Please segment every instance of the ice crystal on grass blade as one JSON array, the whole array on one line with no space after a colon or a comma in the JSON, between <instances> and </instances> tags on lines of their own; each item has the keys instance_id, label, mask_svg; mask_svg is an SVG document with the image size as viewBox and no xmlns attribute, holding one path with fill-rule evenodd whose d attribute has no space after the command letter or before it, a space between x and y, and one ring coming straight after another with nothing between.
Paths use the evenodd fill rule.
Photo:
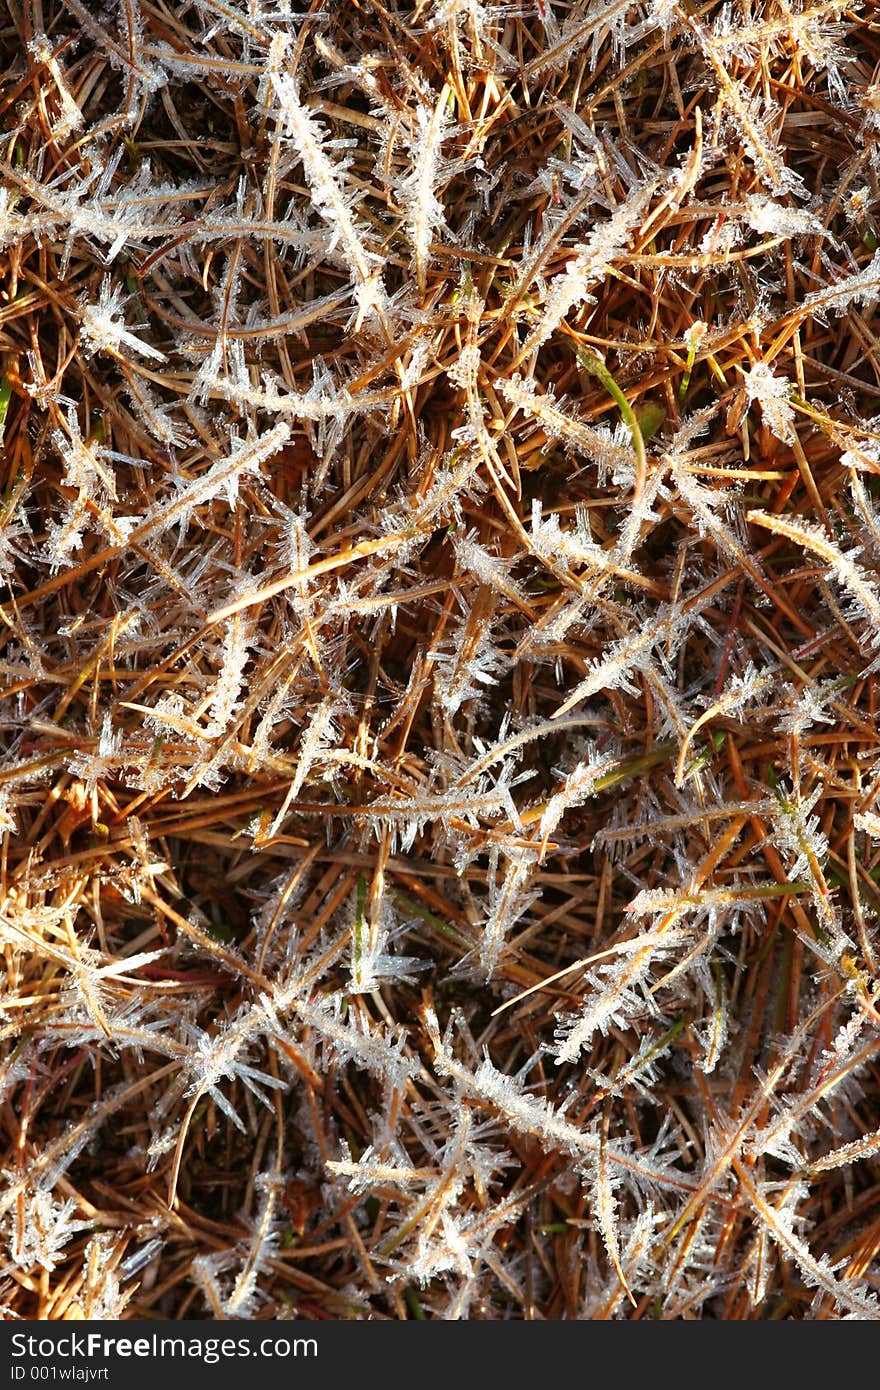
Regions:
<instances>
[{"instance_id":1,"label":"ice crystal on grass blade","mask_svg":"<svg viewBox=\"0 0 880 1390\"><path fill-rule=\"evenodd\" d=\"M802 311L806 314L823 316L829 314L840 316L854 305L872 306L880 296L880 251L876 251L872 259L860 270L846 275L828 287L811 291L803 301Z\"/></svg>"},{"instance_id":2,"label":"ice crystal on grass blade","mask_svg":"<svg viewBox=\"0 0 880 1390\"><path fill-rule=\"evenodd\" d=\"M432 240L445 226L445 209L437 194L443 171L443 144L453 135L449 114L452 94L449 86L444 86L432 107L417 106L415 117L415 130L411 145L411 168L405 177L397 182L396 191L406 210L406 229L412 248L412 257L419 290L424 294L427 288L427 278Z\"/></svg>"},{"instance_id":3,"label":"ice crystal on grass blade","mask_svg":"<svg viewBox=\"0 0 880 1390\"><path fill-rule=\"evenodd\" d=\"M62 1260L65 1248L81 1230L88 1229L88 1223L75 1217L78 1205L71 1197L58 1204L49 1192L38 1187L18 1207L14 1216L6 1218L6 1224L11 1226L9 1238L10 1253L17 1267L26 1272L38 1266L50 1274Z\"/></svg>"},{"instance_id":4,"label":"ice crystal on grass blade","mask_svg":"<svg viewBox=\"0 0 880 1390\"><path fill-rule=\"evenodd\" d=\"M255 1184L260 1193L260 1206L254 1218L247 1222L247 1234L238 1247L198 1257L194 1263L194 1276L202 1291L209 1314L218 1319L238 1318L242 1319L253 1318L262 1301L258 1282L276 1255L280 1234L278 1213L280 1183L276 1175L259 1175Z\"/></svg>"},{"instance_id":5,"label":"ice crystal on grass blade","mask_svg":"<svg viewBox=\"0 0 880 1390\"><path fill-rule=\"evenodd\" d=\"M761 405L763 419L775 435L784 442L791 442L794 433L793 429L794 413L788 399L792 387L785 378L774 375L770 367L764 362L757 362L744 377L744 385L749 402L756 402Z\"/></svg>"},{"instance_id":6,"label":"ice crystal on grass blade","mask_svg":"<svg viewBox=\"0 0 880 1390\"><path fill-rule=\"evenodd\" d=\"M346 166L344 161L334 161L326 151L327 137L320 124L303 104L294 78L289 73L272 71L271 78L273 92L282 116L285 134L291 139L300 157L315 207L331 229L331 250L337 243L353 277L359 324L365 315L383 310L384 298L377 256L366 244L365 230L358 222L355 210L357 199L351 187L346 187Z\"/></svg>"},{"instance_id":7,"label":"ice crystal on grass blade","mask_svg":"<svg viewBox=\"0 0 880 1390\"><path fill-rule=\"evenodd\" d=\"M122 353L123 349L134 352L158 362L165 362L165 354L145 342L127 327L123 315L123 291L120 286L112 287L109 278L105 278L102 283L98 300L95 304L84 303L81 312L81 331L88 353L107 352Z\"/></svg>"},{"instance_id":8,"label":"ice crystal on grass blade","mask_svg":"<svg viewBox=\"0 0 880 1390\"><path fill-rule=\"evenodd\" d=\"M201 1033L195 1038L190 1066L193 1076L187 1094L193 1096L210 1095L223 1112L240 1131L245 1132L245 1125L219 1088L221 1081L238 1080L255 1096L267 1104L263 1088L277 1088L282 1084L279 1080L250 1065L242 1054L249 1045L247 1034L251 1016L247 1013L241 1021L245 1026L224 1028L217 1034Z\"/></svg>"},{"instance_id":9,"label":"ice crystal on grass blade","mask_svg":"<svg viewBox=\"0 0 880 1390\"><path fill-rule=\"evenodd\" d=\"M774 517L755 509L747 514L747 520L791 541L819 559L829 572L852 598L858 616L868 621L863 641L871 650L880 645L880 590L873 574L859 563L860 548L845 552L812 523L797 517L792 518Z\"/></svg>"},{"instance_id":10,"label":"ice crystal on grass blade","mask_svg":"<svg viewBox=\"0 0 880 1390\"><path fill-rule=\"evenodd\" d=\"M632 233L642 222L645 209L654 191L650 184L636 189L625 202L607 221L594 229L560 276L556 277L549 288L540 322L527 338L523 350L524 356L548 340L574 307L594 300L589 290L604 279L615 259L623 254Z\"/></svg>"}]
</instances>

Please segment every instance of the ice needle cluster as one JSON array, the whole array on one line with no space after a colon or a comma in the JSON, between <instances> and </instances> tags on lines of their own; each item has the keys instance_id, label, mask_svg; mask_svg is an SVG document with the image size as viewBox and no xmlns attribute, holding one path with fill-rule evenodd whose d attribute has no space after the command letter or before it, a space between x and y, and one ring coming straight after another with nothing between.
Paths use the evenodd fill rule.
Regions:
<instances>
[{"instance_id":1,"label":"ice needle cluster","mask_svg":"<svg viewBox=\"0 0 880 1390\"><path fill-rule=\"evenodd\" d=\"M880 690L880 148L876 7L864 0L557 0L324 2L22 0L0 16L0 620L0 960L0 1303L7 1318L880 1319Z\"/></svg>"}]
</instances>

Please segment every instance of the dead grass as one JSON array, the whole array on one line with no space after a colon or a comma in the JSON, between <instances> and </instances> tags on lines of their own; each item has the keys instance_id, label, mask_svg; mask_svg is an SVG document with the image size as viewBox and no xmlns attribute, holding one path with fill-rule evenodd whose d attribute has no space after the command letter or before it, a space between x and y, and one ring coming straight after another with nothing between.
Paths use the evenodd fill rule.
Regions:
<instances>
[{"instance_id":1,"label":"dead grass","mask_svg":"<svg viewBox=\"0 0 880 1390\"><path fill-rule=\"evenodd\" d=\"M0 351L2 355L2 907L2 1301L6 1317L876 1318L880 1239L877 904L880 384L877 356L878 20L872 3L382 5L373 1L282 9L6 0L0 32Z\"/></svg>"}]
</instances>

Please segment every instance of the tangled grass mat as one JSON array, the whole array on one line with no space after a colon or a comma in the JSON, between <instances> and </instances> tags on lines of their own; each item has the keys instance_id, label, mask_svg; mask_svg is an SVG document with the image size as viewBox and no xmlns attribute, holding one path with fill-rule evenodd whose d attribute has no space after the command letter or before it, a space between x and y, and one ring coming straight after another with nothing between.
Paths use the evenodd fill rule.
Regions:
<instances>
[{"instance_id":1,"label":"tangled grass mat","mask_svg":"<svg viewBox=\"0 0 880 1390\"><path fill-rule=\"evenodd\" d=\"M6 0L0 12L0 385L2 560L0 1296L4 1318L877 1319L880 1272L880 810L880 366L876 349L880 290L880 15L869 0L522 0L314 0Z\"/></svg>"}]
</instances>

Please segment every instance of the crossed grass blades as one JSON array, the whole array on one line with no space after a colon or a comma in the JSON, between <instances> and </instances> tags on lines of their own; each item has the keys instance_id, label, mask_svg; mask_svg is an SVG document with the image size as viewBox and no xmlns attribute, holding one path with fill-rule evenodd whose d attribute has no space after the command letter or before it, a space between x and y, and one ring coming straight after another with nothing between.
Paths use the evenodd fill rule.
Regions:
<instances>
[{"instance_id":1,"label":"crossed grass blades","mask_svg":"<svg viewBox=\"0 0 880 1390\"><path fill-rule=\"evenodd\" d=\"M0 1298L6 1317L877 1319L880 1270L878 667L880 663L880 383L877 357L880 35L875 4L822 0L343 3L6 0L0 32L2 560L2 1159Z\"/></svg>"}]
</instances>

